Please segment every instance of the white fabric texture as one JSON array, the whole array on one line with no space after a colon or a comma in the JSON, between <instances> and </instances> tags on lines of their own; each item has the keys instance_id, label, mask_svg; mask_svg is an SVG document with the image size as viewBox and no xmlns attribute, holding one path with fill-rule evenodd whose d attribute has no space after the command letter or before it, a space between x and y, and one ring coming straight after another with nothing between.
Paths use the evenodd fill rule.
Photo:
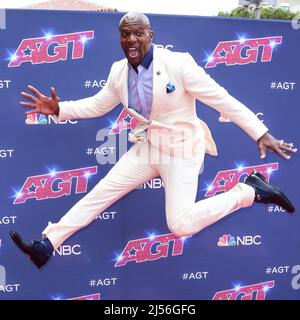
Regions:
<instances>
[{"instance_id":1,"label":"white fabric texture","mask_svg":"<svg viewBox=\"0 0 300 320\"><path fill-rule=\"evenodd\" d=\"M141 144L135 144L131 148L96 186L64 215L58 223L49 223L43 233L51 242L55 250L69 237L74 233L92 222L98 214L102 212L120 198L143 183L155 177L161 175L165 189L166 215L167 223L171 232L178 236L185 236L193 234L232 212L240 208L250 206L254 199L254 189L246 184L240 183L228 192L195 202L198 183L198 174L204 158L204 143L193 159L179 159L162 152L148 142Z\"/></svg>"}]
</instances>

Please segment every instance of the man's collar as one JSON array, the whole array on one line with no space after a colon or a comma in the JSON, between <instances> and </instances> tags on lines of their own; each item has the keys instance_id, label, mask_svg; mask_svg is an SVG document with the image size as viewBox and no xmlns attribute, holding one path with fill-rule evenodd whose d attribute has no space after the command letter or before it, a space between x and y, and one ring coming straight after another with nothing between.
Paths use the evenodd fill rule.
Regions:
<instances>
[{"instance_id":1,"label":"man's collar","mask_svg":"<svg viewBox=\"0 0 300 320\"><path fill-rule=\"evenodd\" d=\"M146 69L148 69L153 60L153 49L154 47L152 43L149 50L142 61L140 65L141 65Z\"/></svg>"}]
</instances>

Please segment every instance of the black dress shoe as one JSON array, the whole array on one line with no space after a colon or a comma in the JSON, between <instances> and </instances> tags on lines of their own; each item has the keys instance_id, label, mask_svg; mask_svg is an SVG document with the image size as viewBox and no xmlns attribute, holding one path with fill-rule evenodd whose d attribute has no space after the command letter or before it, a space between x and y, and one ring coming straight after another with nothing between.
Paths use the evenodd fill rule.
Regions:
<instances>
[{"instance_id":1,"label":"black dress shoe","mask_svg":"<svg viewBox=\"0 0 300 320\"><path fill-rule=\"evenodd\" d=\"M17 245L19 249L29 256L30 260L39 268L40 268L45 264L46 264L50 257L51 253L44 243L42 242L44 241L23 241L22 237L16 232L14 231L10 231L9 235L10 235L15 244Z\"/></svg>"},{"instance_id":2,"label":"black dress shoe","mask_svg":"<svg viewBox=\"0 0 300 320\"><path fill-rule=\"evenodd\" d=\"M267 204L270 203L278 205L283 208L287 211L291 213L295 211L294 207L287 197L279 188L272 185L266 181L264 176L260 172L254 171L246 178L245 183L253 187L255 191L255 201L258 202Z\"/></svg>"}]
</instances>

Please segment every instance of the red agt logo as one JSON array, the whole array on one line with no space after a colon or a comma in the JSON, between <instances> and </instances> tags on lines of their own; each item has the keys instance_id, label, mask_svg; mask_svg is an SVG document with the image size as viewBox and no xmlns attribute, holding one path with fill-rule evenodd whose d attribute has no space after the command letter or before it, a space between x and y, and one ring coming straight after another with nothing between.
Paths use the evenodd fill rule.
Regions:
<instances>
[{"instance_id":1,"label":"red agt logo","mask_svg":"<svg viewBox=\"0 0 300 320\"><path fill-rule=\"evenodd\" d=\"M32 64L53 63L57 62L61 60L67 60L68 55L69 43L71 43L70 47L72 48L72 59L82 59L84 55L84 46L86 41L94 38L94 31L83 31L81 32L57 35L51 35L43 37L23 39L20 44L15 53L12 57L7 67L18 67L24 62L29 62Z\"/></svg>"},{"instance_id":2,"label":"red agt logo","mask_svg":"<svg viewBox=\"0 0 300 320\"><path fill-rule=\"evenodd\" d=\"M262 173L265 177L268 182L269 182L271 172L278 170L278 163L271 163L267 164L260 165L252 166L234 169L229 170L219 171L213 181L208 188L208 190L203 197L208 197L213 196L220 192L226 192L233 188L237 183L242 182L242 177L250 174L255 170Z\"/></svg>"},{"instance_id":3,"label":"red agt logo","mask_svg":"<svg viewBox=\"0 0 300 320\"><path fill-rule=\"evenodd\" d=\"M238 65L242 65L252 63L257 63L259 55L260 47L262 48L261 53L261 62L268 62L272 60L273 49L275 45L281 44L282 40L282 36L276 36L272 37L258 38L238 40L228 41L223 41L219 42L212 55L210 56L205 68L213 68L217 66L217 64L225 63L226 66Z\"/></svg>"},{"instance_id":4,"label":"red agt logo","mask_svg":"<svg viewBox=\"0 0 300 320\"><path fill-rule=\"evenodd\" d=\"M115 265L115 267L120 267L125 265L129 262L134 261L137 263L149 261L157 260L161 258L166 258L169 254L169 249L172 242L172 250L170 254L173 256L180 255L183 253L184 240L188 237L183 238L179 238L171 233L169 234L159 235L157 236L139 239L129 241L126 246Z\"/></svg>"},{"instance_id":5,"label":"red agt logo","mask_svg":"<svg viewBox=\"0 0 300 320\"><path fill-rule=\"evenodd\" d=\"M110 135L115 134L120 134L123 130L127 130L129 129L133 130L138 125L139 121L134 117L128 114L128 113L125 108L124 108L119 115L117 119L113 125L109 133Z\"/></svg>"},{"instance_id":6,"label":"red agt logo","mask_svg":"<svg viewBox=\"0 0 300 320\"><path fill-rule=\"evenodd\" d=\"M75 179L75 194L79 193L83 193L87 191L87 187L88 181L89 176L97 173L97 166L82 168L59 172L35 176L28 177L14 200L13 204L25 203L28 199L33 198L37 200L43 200L51 198L52 199L57 198L71 194L72 179Z\"/></svg>"},{"instance_id":7,"label":"red agt logo","mask_svg":"<svg viewBox=\"0 0 300 320\"><path fill-rule=\"evenodd\" d=\"M266 294L266 293L269 289L274 287L275 282L273 279L272 281L264 282L259 283L242 287L239 287L232 289L216 292L212 300L265 300Z\"/></svg>"},{"instance_id":8,"label":"red agt logo","mask_svg":"<svg viewBox=\"0 0 300 320\"><path fill-rule=\"evenodd\" d=\"M83 296L79 296L74 298L70 298L66 300L100 300L100 293L95 293L97 294L92 294Z\"/></svg>"}]
</instances>

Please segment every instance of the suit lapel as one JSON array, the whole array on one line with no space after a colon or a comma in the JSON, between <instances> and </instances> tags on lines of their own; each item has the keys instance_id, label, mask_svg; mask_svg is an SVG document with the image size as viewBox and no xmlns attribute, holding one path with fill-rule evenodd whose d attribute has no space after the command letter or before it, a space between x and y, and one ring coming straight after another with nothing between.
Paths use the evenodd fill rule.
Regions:
<instances>
[{"instance_id":1,"label":"suit lapel","mask_svg":"<svg viewBox=\"0 0 300 320\"><path fill-rule=\"evenodd\" d=\"M124 59L124 65L119 76L119 85L120 95L122 102L123 105L126 109L128 106L128 66L127 61L128 60Z\"/></svg>"},{"instance_id":2,"label":"suit lapel","mask_svg":"<svg viewBox=\"0 0 300 320\"><path fill-rule=\"evenodd\" d=\"M167 75L165 67L161 59L161 57L159 53L159 48L158 50L155 46L154 48L153 59L153 96L150 116L150 120L157 118L159 114L160 110L160 102L164 100L165 98L166 93Z\"/></svg>"}]
</instances>

